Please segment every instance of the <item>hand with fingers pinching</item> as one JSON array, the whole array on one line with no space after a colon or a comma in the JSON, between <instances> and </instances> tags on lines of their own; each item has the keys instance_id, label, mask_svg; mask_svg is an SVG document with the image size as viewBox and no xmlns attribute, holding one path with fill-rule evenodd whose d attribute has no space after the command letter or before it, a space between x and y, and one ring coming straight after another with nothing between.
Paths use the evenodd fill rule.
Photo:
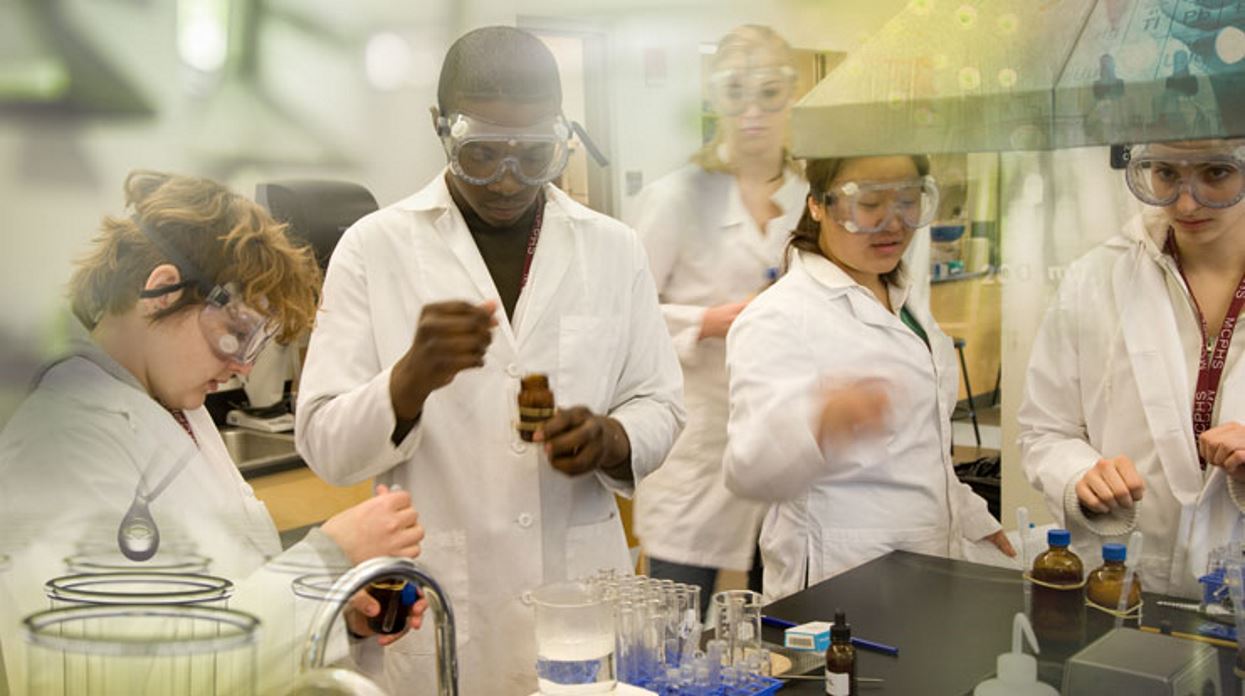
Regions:
<instances>
[{"instance_id":1,"label":"hand with fingers pinching","mask_svg":"<svg viewBox=\"0 0 1245 696\"><path fill-rule=\"evenodd\" d=\"M449 384L460 371L484 366L484 358L492 339L492 329L498 324L495 315L497 303L491 300L475 305L460 300L427 304L422 309L412 345L394 366L390 379L390 395L397 418L400 422L417 420L427 398L432 392Z\"/></svg>"},{"instance_id":2,"label":"hand with fingers pinching","mask_svg":"<svg viewBox=\"0 0 1245 696\"><path fill-rule=\"evenodd\" d=\"M1076 493L1081 506L1091 512L1103 514L1122 508L1131 508L1144 496L1145 484L1131 460L1126 456L1121 455L1110 459L1099 459L1091 469L1087 471L1076 485Z\"/></svg>"},{"instance_id":3,"label":"hand with fingers pinching","mask_svg":"<svg viewBox=\"0 0 1245 696\"><path fill-rule=\"evenodd\" d=\"M560 410L536 431L533 440L543 444L546 455L554 468L570 476L576 476L600 469L613 478L623 480L632 480L630 440L620 422L612 418L595 414L582 405Z\"/></svg>"},{"instance_id":4,"label":"hand with fingers pinching","mask_svg":"<svg viewBox=\"0 0 1245 696\"><path fill-rule=\"evenodd\" d=\"M1245 480L1245 443L1245 424L1237 422L1228 422L1207 430L1198 437L1198 453L1207 464L1222 468L1228 476L1238 480Z\"/></svg>"},{"instance_id":5,"label":"hand with fingers pinching","mask_svg":"<svg viewBox=\"0 0 1245 696\"><path fill-rule=\"evenodd\" d=\"M391 490L384 485L377 485L376 496L334 515L321 526L321 530L340 547L352 564L380 556L400 556L414 558L420 554L424 532L417 513L412 506L410 494L400 490Z\"/></svg>"}]
</instances>

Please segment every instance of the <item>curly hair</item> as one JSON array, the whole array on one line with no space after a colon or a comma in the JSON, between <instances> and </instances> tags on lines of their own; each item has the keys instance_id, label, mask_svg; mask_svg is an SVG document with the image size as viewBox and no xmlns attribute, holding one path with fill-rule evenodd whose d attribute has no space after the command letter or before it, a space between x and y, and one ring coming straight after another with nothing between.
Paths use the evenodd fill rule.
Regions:
<instances>
[{"instance_id":1,"label":"curly hair","mask_svg":"<svg viewBox=\"0 0 1245 696\"><path fill-rule=\"evenodd\" d=\"M129 173L124 185L125 203L130 214L124 217L105 216L90 252L78 260L68 288L73 312L88 329L93 329L106 314L122 314L134 307L152 269L169 262L175 265L143 231L143 226L166 247L180 254L194 269L178 268L184 280L195 274L209 286L237 283L247 304L262 310L278 328L277 340L287 343L312 328L319 302L322 276L309 246L293 243L286 234L287 226L273 219L261 206L209 179L140 170ZM154 322L207 301L200 287L192 284L183 289L179 300L152 316Z\"/></svg>"}]
</instances>

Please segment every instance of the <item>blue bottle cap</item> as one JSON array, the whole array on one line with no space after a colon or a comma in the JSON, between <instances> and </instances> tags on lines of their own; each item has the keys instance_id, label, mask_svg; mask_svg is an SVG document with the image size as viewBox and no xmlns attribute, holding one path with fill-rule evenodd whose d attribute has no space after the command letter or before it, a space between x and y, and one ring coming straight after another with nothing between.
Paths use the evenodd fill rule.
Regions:
<instances>
[{"instance_id":1,"label":"blue bottle cap","mask_svg":"<svg viewBox=\"0 0 1245 696\"><path fill-rule=\"evenodd\" d=\"M1065 529L1052 529L1048 531L1048 545L1052 547L1067 547L1070 543L1070 532Z\"/></svg>"},{"instance_id":2,"label":"blue bottle cap","mask_svg":"<svg viewBox=\"0 0 1245 696\"><path fill-rule=\"evenodd\" d=\"M1127 549L1125 545L1120 543L1104 543L1102 549L1103 561L1126 561Z\"/></svg>"}]
</instances>

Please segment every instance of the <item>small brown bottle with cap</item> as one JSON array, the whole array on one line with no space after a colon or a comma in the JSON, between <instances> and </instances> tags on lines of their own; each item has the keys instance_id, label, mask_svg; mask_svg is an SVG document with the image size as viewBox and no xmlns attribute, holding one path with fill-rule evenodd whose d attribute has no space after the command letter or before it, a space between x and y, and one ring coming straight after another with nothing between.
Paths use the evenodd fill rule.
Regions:
<instances>
[{"instance_id":1,"label":"small brown bottle with cap","mask_svg":"<svg viewBox=\"0 0 1245 696\"><path fill-rule=\"evenodd\" d=\"M521 380L521 387L517 398L519 415L518 430L521 439L531 443L536 429L555 414L555 404L554 397L549 387L547 374L533 373L524 376Z\"/></svg>"},{"instance_id":2,"label":"small brown bottle with cap","mask_svg":"<svg viewBox=\"0 0 1245 696\"><path fill-rule=\"evenodd\" d=\"M826 668L825 673L825 693L829 696L856 696L858 692L856 669L856 653L851 641L851 626L846 622L844 610L837 609L831 632L831 641L825 653Z\"/></svg>"}]
</instances>

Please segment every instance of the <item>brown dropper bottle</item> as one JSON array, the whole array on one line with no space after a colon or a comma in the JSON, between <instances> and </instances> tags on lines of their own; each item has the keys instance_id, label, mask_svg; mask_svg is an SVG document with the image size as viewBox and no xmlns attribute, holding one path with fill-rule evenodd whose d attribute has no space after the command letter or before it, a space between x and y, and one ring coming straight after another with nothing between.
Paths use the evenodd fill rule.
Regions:
<instances>
[{"instance_id":1,"label":"brown dropper bottle","mask_svg":"<svg viewBox=\"0 0 1245 696\"><path fill-rule=\"evenodd\" d=\"M855 649L851 642L851 626L846 622L844 610L836 609L834 623L831 629L831 642L825 653L826 668L825 677L825 691L828 696L856 696L858 692L856 669L856 656Z\"/></svg>"},{"instance_id":2,"label":"brown dropper bottle","mask_svg":"<svg viewBox=\"0 0 1245 696\"><path fill-rule=\"evenodd\" d=\"M517 399L518 403L519 419L517 426L520 437L527 442L532 442L534 433L538 427L553 416L555 411L554 397L549 387L547 375L540 373L532 373L524 376L521 380L521 387Z\"/></svg>"}]
</instances>

